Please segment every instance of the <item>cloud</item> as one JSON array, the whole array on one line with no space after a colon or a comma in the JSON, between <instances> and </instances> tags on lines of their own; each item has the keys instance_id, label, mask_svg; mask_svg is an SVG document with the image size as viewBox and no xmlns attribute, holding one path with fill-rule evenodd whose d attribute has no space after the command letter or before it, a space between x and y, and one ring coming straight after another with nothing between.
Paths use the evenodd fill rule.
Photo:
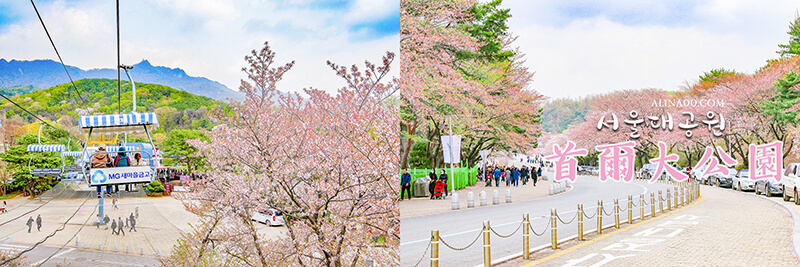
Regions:
<instances>
[{"instance_id":1,"label":"cloud","mask_svg":"<svg viewBox=\"0 0 800 267\"><path fill-rule=\"evenodd\" d=\"M511 8L512 17L509 21L510 31L519 37L516 43L527 56L527 66L536 73L531 87L550 97L575 97L624 89L657 88L677 91L686 81L693 82L703 72L716 68L723 68L751 73L765 64L766 60L778 57L775 52L778 44L788 42L788 24L794 19L796 4L787 1L753 2L720 0L699 2L675 1L660 3L645 1L615 1L602 4L596 1L546 1L504 2L504 7Z\"/></svg>"},{"instance_id":2,"label":"cloud","mask_svg":"<svg viewBox=\"0 0 800 267\"><path fill-rule=\"evenodd\" d=\"M280 64L296 59L296 65L279 85L279 90L298 91L308 86L331 91L345 85L325 63L328 59L341 64L360 64L365 60L377 62L386 51L398 51L399 30L392 31L386 21L399 6L398 1L376 1L374 7L365 7L366 1L283 1L253 0L233 1L145 0L134 2L122 2L120 19L121 37L121 61L125 64L134 64L146 58L154 65L183 68L190 76L201 76L218 81L235 90L245 76L240 69L246 66L244 56L254 49L260 49L265 41L269 41ZM85 69L100 68L114 68L116 64L116 30L115 5L112 1L85 0L41 2L37 5L66 63ZM15 21L0 22L0 51L4 51L4 59L56 59L55 55L31 7L22 1L0 4L0 8L11 4L12 13L3 17L19 16Z\"/></svg>"}]
</instances>

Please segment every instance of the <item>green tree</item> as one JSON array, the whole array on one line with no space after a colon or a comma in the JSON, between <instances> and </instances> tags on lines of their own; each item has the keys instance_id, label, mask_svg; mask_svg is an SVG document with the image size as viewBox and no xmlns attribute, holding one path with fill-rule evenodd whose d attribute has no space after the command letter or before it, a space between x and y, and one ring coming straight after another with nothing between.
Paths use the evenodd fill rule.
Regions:
<instances>
[{"instance_id":1,"label":"green tree","mask_svg":"<svg viewBox=\"0 0 800 267\"><path fill-rule=\"evenodd\" d=\"M7 163L6 169L14 180L6 186L11 190L22 190L30 193L39 192L43 192L50 189L55 179L54 177L35 177L30 175L29 168L61 168L61 158L57 152L27 152L27 146L30 144L38 144L38 136L33 134L28 134L23 136L18 140L17 145L12 146L3 153L0 153L0 158ZM50 131L43 131L42 143L51 143L52 138L46 134Z\"/></svg>"},{"instance_id":2,"label":"green tree","mask_svg":"<svg viewBox=\"0 0 800 267\"><path fill-rule=\"evenodd\" d=\"M783 57L787 56L787 55L791 56L800 55L800 16L796 14L794 21L790 22L789 31L786 33L790 36L788 44L779 44L780 50L776 52L778 53Z\"/></svg>"},{"instance_id":3,"label":"green tree","mask_svg":"<svg viewBox=\"0 0 800 267\"><path fill-rule=\"evenodd\" d=\"M800 74L791 71L782 78L777 80L774 84L776 89L776 93L771 100L766 100L762 106L764 113L772 116L772 119L782 125L795 124L799 112L797 111L785 112L789 109L796 105L800 96L800 91L797 90L796 85L800 83Z\"/></svg>"},{"instance_id":4,"label":"green tree","mask_svg":"<svg viewBox=\"0 0 800 267\"><path fill-rule=\"evenodd\" d=\"M204 156L199 154L197 149L186 142L186 140L195 139L199 139L206 142L210 141L201 130L175 129L170 131L167 138L162 145L164 160L164 165L175 164L186 164L188 170L190 174L197 170L204 169Z\"/></svg>"},{"instance_id":5,"label":"green tree","mask_svg":"<svg viewBox=\"0 0 800 267\"><path fill-rule=\"evenodd\" d=\"M504 9L498 8L501 4L503 0L493 0L483 4L477 3L471 8L470 12L473 17L469 24L467 24L466 31L474 38L480 41L482 44L477 53L463 52L458 53L461 58L478 58L490 61L508 61L515 53L512 51L504 50L503 40L508 34L508 27L506 24L507 19L511 17L510 9Z\"/></svg>"}]
</instances>

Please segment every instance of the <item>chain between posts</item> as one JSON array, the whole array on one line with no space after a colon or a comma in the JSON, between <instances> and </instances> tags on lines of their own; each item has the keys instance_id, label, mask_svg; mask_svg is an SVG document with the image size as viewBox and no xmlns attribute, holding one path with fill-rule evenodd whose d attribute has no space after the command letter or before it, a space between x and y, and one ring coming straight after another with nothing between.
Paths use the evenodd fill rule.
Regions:
<instances>
[{"instance_id":1,"label":"chain between posts","mask_svg":"<svg viewBox=\"0 0 800 267\"><path fill-rule=\"evenodd\" d=\"M564 222L564 220L557 214L559 213L555 213L557 219L563 224L568 225L566 224L570 224L578 217L578 213L577 210L573 218L568 222Z\"/></svg>"},{"instance_id":2,"label":"chain between posts","mask_svg":"<svg viewBox=\"0 0 800 267\"><path fill-rule=\"evenodd\" d=\"M613 207L610 212L607 213L604 207L602 209L602 213L606 215L607 216L611 216L613 213Z\"/></svg>"},{"instance_id":3,"label":"chain between posts","mask_svg":"<svg viewBox=\"0 0 800 267\"><path fill-rule=\"evenodd\" d=\"M482 231L470 244L465 247L461 248L456 248L448 244L444 239L440 239L440 242L450 249L457 251L461 251L466 249L470 247L475 244L475 242L481 237Z\"/></svg>"},{"instance_id":4,"label":"chain between posts","mask_svg":"<svg viewBox=\"0 0 800 267\"><path fill-rule=\"evenodd\" d=\"M427 253L431 246L431 244L430 239L427 246L427 247L423 253L421 257L417 263L413 266L415 267L419 266L419 265L425 257L427 254Z\"/></svg>"},{"instance_id":5,"label":"chain between posts","mask_svg":"<svg viewBox=\"0 0 800 267\"><path fill-rule=\"evenodd\" d=\"M597 212L595 208L595 211L592 216L585 215L587 214L584 211L583 217L584 215L586 219L590 219L590 220L594 218L595 216L596 218Z\"/></svg>"},{"instance_id":6,"label":"chain between posts","mask_svg":"<svg viewBox=\"0 0 800 267\"><path fill-rule=\"evenodd\" d=\"M529 224L530 229L532 233L536 236L543 236L547 231L550 227L550 221L549 219L547 224L541 233L541 234L536 233L536 232L533 228L531 224Z\"/></svg>"},{"instance_id":7,"label":"chain between posts","mask_svg":"<svg viewBox=\"0 0 800 267\"><path fill-rule=\"evenodd\" d=\"M514 235L520 228L521 230L522 223L520 223L516 229L510 234L505 236L498 233L491 227L490 228L491 231L496 235L501 238L508 238Z\"/></svg>"}]
</instances>

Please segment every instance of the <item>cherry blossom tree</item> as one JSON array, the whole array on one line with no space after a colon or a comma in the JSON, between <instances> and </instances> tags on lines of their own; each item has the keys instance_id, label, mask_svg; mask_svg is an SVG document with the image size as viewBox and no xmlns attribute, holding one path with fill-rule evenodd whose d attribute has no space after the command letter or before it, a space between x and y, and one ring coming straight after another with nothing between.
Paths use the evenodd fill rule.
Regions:
<instances>
[{"instance_id":1,"label":"cherry blossom tree","mask_svg":"<svg viewBox=\"0 0 800 267\"><path fill-rule=\"evenodd\" d=\"M379 66L366 61L364 69L354 66L347 68L328 61L328 65L348 83L333 96L319 89L304 89L307 98L297 94L281 95L276 85L295 62L278 65L274 60L275 54L266 43L264 48L246 57L249 66L243 70L249 78L241 83L240 90L246 94L245 101L232 103L232 115L217 113L216 117L223 123L205 134L211 141L189 140L207 158L208 178L191 185L195 191L184 196L184 205L200 214L200 223L194 226L194 231L184 236L170 258L165 259L165 265L196 266L222 266L229 265L252 266L363 266L368 258L380 266L398 265L399 225L396 196L399 180L398 153L398 111L395 104L387 100L398 88L398 80L387 77L394 55L388 52ZM286 235L268 238L251 219L254 212L273 207L282 211L286 220Z\"/></svg>"}]
</instances>

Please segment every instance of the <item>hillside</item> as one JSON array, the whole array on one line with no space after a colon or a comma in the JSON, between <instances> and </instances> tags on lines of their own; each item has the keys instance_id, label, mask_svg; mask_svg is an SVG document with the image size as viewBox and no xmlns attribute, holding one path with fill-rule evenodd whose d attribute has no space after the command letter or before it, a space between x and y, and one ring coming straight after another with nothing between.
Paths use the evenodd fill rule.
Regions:
<instances>
[{"instance_id":1,"label":"hillside","mask_svg":"<svg viewBox=\"0 0 800 267\"><path fill-rule=\"evenodd\" d=\"M170 68L158 66L153 66L146 60L134 65L130 73L135 82L139 82L164 85L194 94L226 101L228 97L238 100L243 99L243 95L226 87L220 83L201 77L194 77L187 75L181 68ZM0 59L0 88L6 88L23 85L39 88L47 88L69 82L61 64L51 60L40 60L24 61ZM117 79L117 69L98 69L84 70L71 66L66 66L74 80L89 78ZM122 73L123 80L127 80L126 74Z\"/></svg>"},{"instance_id":2,"label":"hillside","mask_svg":"<svg viewBox=\"0 0 800 267\"><path fill-rule=\"evenodd\" d=\"M106 79L83 79L75 82L82 91L87 102L80 101L69 83L62 84L34 92L12 97L10 98L36 115L56 121L65 116L76 120L80 115L99 114L112 114L118 111L117 85L116 80ZM193 127L205 126L210 124L206 113L213 108L221 108L226 109L227 104L221 101L202 96L196 95L161 85L141 83L136 82L137 98L137 112L154 112L159 113L159 120L169 128L170 125ZM129 113L132 109L131 85L126 81L122 88L121 101L122 113ZM32 119L10 103L6 102L1 107L9 118L17 114L30 123Z\"/></svg>"}]
</instances>

